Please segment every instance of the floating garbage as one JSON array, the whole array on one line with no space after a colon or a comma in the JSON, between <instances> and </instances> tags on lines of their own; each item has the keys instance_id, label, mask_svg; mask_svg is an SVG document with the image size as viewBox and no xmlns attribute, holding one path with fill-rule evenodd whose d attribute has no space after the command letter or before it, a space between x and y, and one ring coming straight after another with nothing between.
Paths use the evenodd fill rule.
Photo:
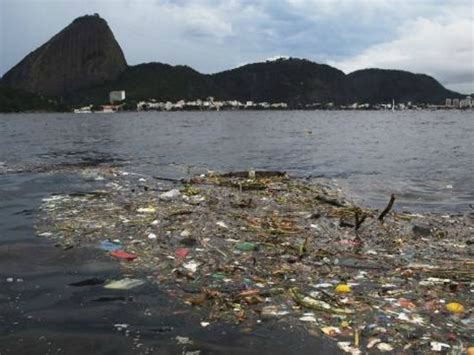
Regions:
<instances>
[{"instance_id":1,"label":"floating garbage","mask_svg":"<svg viewBox=\"0 0 474 355\"><path fill-rule=\"evenodd\" d=\"M178 344L181 345L192 345L193 343L193 341L188 337L176 336L175 338Z\"/></svg>"},{"instance_id":2,"label":"floating garbage","mask_svg":"<svg viewBox=\"0 0 474 355\"><path fill-rule=\"evenodd\" d=\"M330 326L324 326L326 327L322 327L321 330L324 334L331 337L335 337L342 332L340 330L338 327Z\"/></svg>"},{"instance_id":3,"label":"floating garbage","mask_svg":"<svg viewBox=\"0 0 474 355\"><path fill-rule=\"evenodd\" d=\"M187 248L178 248L175 252L176 257L179 258L184 258L189 255L189 249Z\"/></svg>"},{"instance_id":4,"label":"floating garbage","mask_svg":"<svg viewBox=\"0 0 474 355\"><path fill-rule=\"evenodd\" d=\"M125 279L111 281L104 285L104 288L109 289L117 289L126 290L134 288L143 285L145 282L142 280L138 279L124 278Z\"/></svg>"},{"instance_id":5,"label":"floating garbage","mask_svg":"<svg viewBox=\"0 0 474 355\"><path fill-rule=\"evenodd\" d=\"M137 211L139 213L155 213L156 211L157 210L153 207L140 207L142 208L138 208Z\"/></svg>"},{"instance_id":6,"label":"floating garbage","mask_svg":"<svg viewBox=\"0 0 474 355\"><path fill-rule=\"evenodd\" d=\"M159 199L167 201L175 199L181 196L181 192L179 190L175 189L174 189L159 195Z\"/></svg>"},{"instance_id":7,"label":"floating garbage","mask_svg":"<svg viewBox=\"0 0 474 355\"><path fill-rule=\"evenodd\" d=\"M278 172L239 172L223 174L209 173L165 185L159 178L146 177L147 189L135 174L124 174L117 170L98 170L96 174L106 178L106 190L87 194L55 195L43 200L37 224L37 235L50 239L61 248L95 245L121 260L120 266L127 278L109 281L104 288L128 289L146 283L162 289L201 317L203 328L218 320L245 324L249 329L264 321L276 321L307 328L310 334L331 338L341 351L353 354L372 352L405 353L453 352L462 353L472 345L474 270L473 219L466 215L444 217L436 214L415 214L397 211L395 196L387 196L388 206L382 211L358 206L350 202L341 191L325 180L297 179ZM104 295L93 302L129 302L126 296ZM89 279L76 282L79 286L93 286L104 280Z\"/></svg>"},{"instance_id":8,"label":"floating garbage","mask_svg":"<svg viewBox=\"0 0 474 355\"><path fill-rule=\"evenodd\" d=\"M119 250L123 247L121 243L119 242L112 241L108 240L103 240L105 241L101 241L99 245L100 249L111 252Z\"/></svg>"},{"instance_id":9,"label":"floating garbage","mask_svg":"<svg viewBox=\"0 0 474 355\"><path fill-rule=\"evenodd\" d=\"M454 302L450 303L449 302L446 306L446 308L449 312L457 314L462 313L465 311L464 307L462 304Z\"/></svg>"},{"instance_id":10,"label":"floating garbage","mask_svg":"<svg viewBox=\"0 0 474 355\"><path fill-rule=\"evenodd\" d=\"M298 319L304 322L315 322L317 321L315 315L311 313L306 313L301 317Z\"/></svg>"},{"instance_id":11,"label":"floating garbage","mask_svg":"<svg viewBox=\"0 0 474 355\"><path fill-rule=\"evenodd\" d=\"M197 262L193 260L187 263L183 264L184 268L185 268L190 271L194 273L195 272L196 272L200 264Z\"/></svg>"},{"instance_id":12,"label":"floating garbage","mask_svg":"<svg viewBox=\"0 0 474 355\"><path fill-rule=\"evenodd\" d=\"M155 240L157 239L157 235L153 233L149 233L147 237L149 240Z\"/></svg>"},{"instance_id":13,"label":"floating garbage","mask_svg":"<svg viewBox=\"0 0 474 355\"><path fill-rule=\"evenodd\" d=\"M111 254L110 255L116 258L121 259L128 261L132 261L136 259L137 257L137 255L130 253L128 253L122 250L118 250L111 252Z\"/></svg>"},{"instance_id":14,"label":"floating garbage","mask_svg":"<svg viewBox=\"0 0 474 355\"><path fill-rule=\"evenodd\" d=\"M236 244L235 248L238 250L243 251L252 251L257 249L257 245L255 243L247 242L242 242L244 243L240 243Z\"/></svg>"},{"instance_id":15,"label":"floating garbage","mask_svg":"<svg viewBox=\"0 0 474 355\"><path fill-rule=\"evenodd\" d=\"M431 350L433 351L440 352L448 349L452 347L448 344L434 341L435 342L430 342Z\"/></svg>"},{"instance_id":16,"label":"floating garbage","mask_svg":"<svg viewBox=\"0 0 474 355\"><path fill-rule=\"evenodd\" d=\"M351 286L346 284L339 284L341 285L337 285L335 289L335 292L341 294L345 294L351 292Z\"/></svg>"}]
</instances>

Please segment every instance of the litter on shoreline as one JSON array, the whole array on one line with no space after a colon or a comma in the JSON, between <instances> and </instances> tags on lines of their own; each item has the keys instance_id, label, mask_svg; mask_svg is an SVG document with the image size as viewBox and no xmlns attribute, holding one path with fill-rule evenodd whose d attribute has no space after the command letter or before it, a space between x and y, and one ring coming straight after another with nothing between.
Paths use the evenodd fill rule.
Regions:
<instances>
[{"instance_id":1,"label":"litter on shoreline","mask_svg":"<svg viewBox=\"0 0 474 355\"><path fill-rule=\"evenodd\" d=\"M107 284L109 288L125 289L141 285L140 275L146 275L147 282L154 283L181 302L202 312L206 326L218 320L242 323L252 327L271 319L279 319L305 327L310 334L332 338L341 350L349 353L402 351L419 352L439 351L464 352L473 345L474 318L472 314L474 286L474 221L467 216L442 216L434 214L395 213L396 196L387 196L387 208L382 211L359 207L347 200L341 191L317 181L292 178L283 173L254 171L223 174L210 173L179 181L134 175L108 168L96 172L104 178L104 188L90 193L52 196L43 201L37 225L37 234L51 239L64 248L94 246L121 263L129 279Z\"/></svg>"}]
</instances>

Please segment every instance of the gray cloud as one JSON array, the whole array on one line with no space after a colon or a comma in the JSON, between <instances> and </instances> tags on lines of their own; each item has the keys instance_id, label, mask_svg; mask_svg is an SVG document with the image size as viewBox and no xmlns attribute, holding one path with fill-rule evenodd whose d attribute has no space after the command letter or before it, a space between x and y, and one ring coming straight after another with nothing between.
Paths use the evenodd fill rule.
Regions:
<instances>
[{"instance_id":1,"label":"gray cloud","mask_svg":"<svg viewBox=\"0 0 474 355\"><path fill-rule=\"evenodd\" d=\"M473 8L470 0L334 0L147 0L0 0L0 76L26 55L68 24L77 16L97 12L108 21L130 64L153 61L189 65L202 72L214 72L231 68L240 64L282 55L307 58L311 60L339 65L346 71L372 66L391 67L430 73L451 88L464 91L473 84ZM416 23L431 24L449 32L461 27L470 31L456 35L456 39L444 36L443 40L454 45L444 46L424 28ZM425 56L420 48L428 48L431 56ZM408 44L409 50L401 51ZM410 37L417 40L412 44Z\"/></svg>"}]
</instances>

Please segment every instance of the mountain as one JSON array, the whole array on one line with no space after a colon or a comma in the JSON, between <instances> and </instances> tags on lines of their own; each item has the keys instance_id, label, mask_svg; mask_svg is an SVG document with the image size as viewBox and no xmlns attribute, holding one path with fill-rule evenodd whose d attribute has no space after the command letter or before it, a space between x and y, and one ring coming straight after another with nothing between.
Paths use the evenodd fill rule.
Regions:
<instances>
[{"instance_id":1,"label":"mountain","mask_svg":"<svg viewBox=\"0 0 474 355\"><path fill-rule=\"evenodd\" d=\"M393 99L398 102L404 102L443 103L446 98L453 98L463 96L445 88L437 81L433 78L424 74L414 74L409 72L397 70L368 69L352 72L345 77L347 97L347 101L352 102L362 102L375 103L388 102Z\"/></svg>"},{"instance_id":2,"label":"mountain","mask_svg":"<svg viewBox=\"0 0 474 355\"><path fill-rule=\"evenodd\" d=\"M88 87L116 79L126 68L127 64L123 53L106 21L97 15L79 17L68 26L40 47L28 55L2 77L2 85L44 95L54 95L59 96L76 91L81 88Z\"/></svg>"},{"instance_id":3,"label":"mountain","mask_svg":"<svg viewBox=\"0 0 474 355\"><path fill-rule=\"evenodd\" d=\"M292 107L300 107L304 104L333 102L337 104L391 102L393 98L398 102L429 103L442 104L446 98L460 98L460 94L448 90L430 76L395 70L369 69L361 70L346 75L336 68L302 59L290 58L245 65L238 68L214 74L202 74L187 66L175 66L159 63L150 63L128 66L121 49L105 20L96 15L79 17L42 46L27 56L4 76L0 82L2 86L18 89L46 96L50 95L60 97L61 101L70 105L99 104L108 102L108 93L113 90L125 90L128 102L149 99L171 101L201 99L211 96L221 100L237 99L242 102L249 101L287 102Z\"/></svg>"},{"instance_id":4,"label":"mountain","mask_svg":"<svg viewBox=\"0 0 474 355\"><path fill-rule=\"evenodd\" d=\"M239 68L211 75L219 91L213 95L223 99L237 99L241 101L251 100L257 102L267 101L278 102L286 102L292 105L317 102L343 101L345 95L344 82L345 76L343 72L332 67L311 62L307 60L290 58L245 65Z\"/></svg>"},{"instance_id":5,"label":"mountain","mask_svg":"<svg viewBox=\"0 0 474 355\"><path fill-rule=\"evenodd\" d=\"M134 66L129 66L115 81L75 92L65 97L66 101L73 104L84 103L102 103L108 101L108 93L113 90L126 90L127 100L144 100L153 98L162 101L176 101L182 99L204 98L211 95L215 91L214 84L210 77L202 74L187 66L172 66L167 64L157 63L147 63Z\"/></svg>"},{"instance_id":6,"label":"mountain","mask_svg":"<svg viewBox=\"0 0 474 355\"><path fill-rule=\"evenodd\" d=\"M287 102L293 105L318 101L322 102L334 100L342 101L344 97L344 73L330 66L317 64L306 60L298 59L283 59L279 60L250 64L232 70L210 75L200 73L186 66L174 66L158 63L149 63L128 67L116 81L77 92L67 98L70 102L79 103L87 102L96 103L106 101L108 91L119 89L127 91L127 97L132 100L143 100L152 98L162 101L176 101L182 99L192 100L212 96L219 100L226 100Z\"/></svg>"}]
</instances>

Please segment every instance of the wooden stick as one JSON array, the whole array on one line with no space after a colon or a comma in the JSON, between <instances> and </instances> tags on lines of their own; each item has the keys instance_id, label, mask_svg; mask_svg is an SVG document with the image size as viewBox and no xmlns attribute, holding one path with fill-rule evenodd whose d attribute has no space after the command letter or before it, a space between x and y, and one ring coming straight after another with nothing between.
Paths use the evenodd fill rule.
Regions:
<instances>
[{"instance_id":1,"label":"wooden stick","mask_svg":"<svg viewBox=\"0 0 474 355\"><path fill-rule=\"evenodd\" d=\"M378 219L378 220L382 222L385 216L389 213L393 206L395 199L395 195L393 194L391 194L391 197L389 202L387 206L382 212L379 216Z\"/></svg>"},{"instance_id":2,"label":"wooden stick","mask_svg":"<svg viewBox=\"0 0 474 355\"><path fill-rule=\"evenodd\" d=\"M367 214L363 213L362 212L362 216L360 216L360 211L358 210L356 210L355 215L355 229L356 231L359 230L359 229L362 224L366 219L367 218Z\"/></svg>"}]
</instances>

